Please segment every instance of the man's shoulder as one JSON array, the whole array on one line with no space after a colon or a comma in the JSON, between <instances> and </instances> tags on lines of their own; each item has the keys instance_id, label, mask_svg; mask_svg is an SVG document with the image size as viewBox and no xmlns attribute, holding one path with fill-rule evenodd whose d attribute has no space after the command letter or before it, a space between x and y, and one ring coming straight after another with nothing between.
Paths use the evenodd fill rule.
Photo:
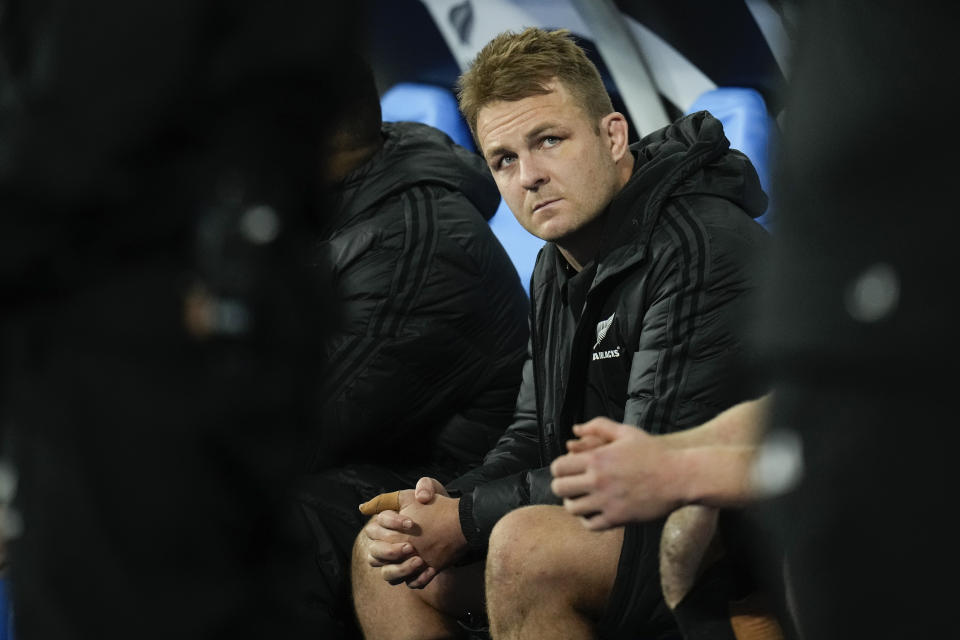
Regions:
<instances>
[{"instance_id":1,"label":"man's shoulder","mask_svg":"<svg viewBox=\"0 0 960 640\"><path fill-rule=\"evenodd\" d=\"M720 196L708 194L689 194L673 198L666 203L658 219L651 236L651 243L654 249L666 249L680 245L690 245L690 251L703 251L709 246L718 248L730 245L731 249L744 243L749 246L764 245L769 241L769 233L738 204Z\"/></svg>"}]
</instances>

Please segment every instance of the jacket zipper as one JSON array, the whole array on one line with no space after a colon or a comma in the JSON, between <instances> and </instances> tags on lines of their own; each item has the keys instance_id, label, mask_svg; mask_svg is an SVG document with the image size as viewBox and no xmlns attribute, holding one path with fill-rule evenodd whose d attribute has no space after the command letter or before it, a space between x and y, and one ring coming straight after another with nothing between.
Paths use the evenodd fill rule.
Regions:
<instances>
[{"instance_id":1,"label":"jacket zipper","mask_svg":"<svg viewBox=\"0 0 960 640\"><path fill-rule=\"evenodd\" d=\"M533 293L533 280L531 276L530 292L530 328L533 365L534 386L539 446L539 459L541 468L546 465L545 448L547 446L544 429L544 421L542 401L541 395L543 391L543 377L546 372L541 370L544 360L541 354L537 327L536 306L535 297Z\"/></svg>"}]
</instances>

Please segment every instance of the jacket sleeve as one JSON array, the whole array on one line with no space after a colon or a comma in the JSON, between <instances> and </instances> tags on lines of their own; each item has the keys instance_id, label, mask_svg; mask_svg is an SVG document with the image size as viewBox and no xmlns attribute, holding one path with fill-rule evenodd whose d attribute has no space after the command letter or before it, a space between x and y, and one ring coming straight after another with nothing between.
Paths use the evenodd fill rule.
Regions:
<instances>
[{"instance_id":1,"label":"jacket sleeve","mask_svg":"<svg viewBox=\"0 0 960 640\"><path fill-rule=\"evenodd\" d=\"M636 350L632 359L623 422L636 425L651 433L665 433L698 425L732 405L761 393L750 380L743 326L748 325L758 283L758 262L766 245L767 233L737 210L723 212L734 205L714 200L706 205L700 202L698 211L707 210L706 214L695 216L685 213L682 204L668 207L654 254L648 300ZM718 224L710 220L732 220L741 224Z\"/></svg>"},{"instance_id":2,"label":"jacket sleeve","mask_svg":"<svg viewBox=\"0 0 960 640\"><path fill-rule=\"evenodd\" d=\"M419 192L402 198L403 214L377 218L326 247L336 272L335 287L338 296L339 328L328 340L324 389L321 393L319 437L311 467L321 468L353 459L369 462L416 463L435 456L439 445L456 457L471 458L474 465L491 448L509 422L516 396L526 340L526 299L513 271L512 280L498 269L509 260L500 260L486 234L486 224L479 215L459 216L463 226L452 229L443 208L472 206L462 198L449 194L436 198ZM440 207L440 215L427 215L421 198L429 198L429 206ZM458 239L468 244L469 252L461 251ZM479 408L478 397L487 403ZM439 220L446 220L443 232Z\"/></svg>"},{"instance_id":3,"label":"jacket sleeve","mask_svg":"<svg viewBox=\"0 0 960 640\"><path fill-rule=\"evenodd\" d=\"M490 532L501 516L511 510L529 504L556 503L557 499L549 489L550 473L541 456L539 428L538 424L532 358L528 357L523 369L523 378L512 424L485 458L482 465L449 484L446 488L460 493L460 513L461 527L471 549L477 551L485 549Z\"/></svg>"}]
</instances>

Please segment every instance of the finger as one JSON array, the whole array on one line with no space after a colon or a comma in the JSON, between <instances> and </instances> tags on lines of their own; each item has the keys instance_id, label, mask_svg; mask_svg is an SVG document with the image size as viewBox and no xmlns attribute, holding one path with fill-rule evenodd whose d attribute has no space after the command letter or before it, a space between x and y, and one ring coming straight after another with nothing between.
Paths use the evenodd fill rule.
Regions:
<instances>
[{"instance_id":1,"label":"finger","mask_svg":"<svg viewBox=\"0 0 960 640\"><path fill-rule=\"evenodd\" d=\"M554 478L572 475L578 475L583 474L586 470L588 462L588 457L583 454L572 453L560 456L553 461L550 466L551 472Z\"/></svg>"},{"instance_id":2,"label":"finger","mask_svg":"<svg viewBox=\"0 0 960 640\"><path fill-rule=\"evenodd\" d=\"M402 543L408 541L408 535L404 532L382 527L376 520L370 520L363 530L363 532L369 542L377 541L381 541L389 543Z\"/></svg>"},{"instance_id":3,"label":"finger","mask_svg":"<svg viewBox=\"0 0 960 640\"><path fill-rule=\"evenodd\" d=\"M421 477L416 485L415 493L417 501L423 504L430 503L437 494L445 496L448 495L443 485L435 479L430 477Z\"/></svg>"},{"instance_id":4,"label":"finger","mask_svg":"<svg viewBox=\"0 0 960 640\"><path fill-rule=\"evenodd\" d=\"M380 568L381 574L384 580L394 585L402 583L406 580L415 578L426 566L424 562L420 556L412 556L403 562L395 564L389 564Z\"/></svg>"},{"instance_id":5,"label":"finger","mask_svg":"<svg viewBox=\"0 0 960 640\"><path fill-rule=\"evenodd\" d=\"M581 474L574 476L567 476L555 478L551 481L551 489L553 493L559 497L567 499L575 498L579 498L586 495L592 495L596 490L595 484L589 476Z\"/></svg>"},{"instance_id":6,"label":"finger","mask_svg":"<svg viewBox=\"0 0 960 640\"><path fill-rule=\"evenodd\" d=\"M408 517L391 510L389 511L384 511L376 515L374 519L381 527L395 531L404 532L411 530L414 525L413 521Z\"/></svg>"},{"instance_id":7,"label":"finger","mask_svg":"<svg viewBox=\"0 0 960 640\"><path fill-rule=\"evenodd\" d=\"M606 418L594 418L586 423L575 425L572 430L578 437L593 436L607 442L611 442L623 434L625 429L631 429L635 428L628 425L618 423Z\"/></svg>"},{"instance_id":8,"label":"finger","mask_svg":"<svg viewBox=\"0 0 960 640\"><path fill-rule=\"evenodd\" d=\"M415 589L422 589L428 585L438 573L434 568L427 566L415 579L406 581L408 587Z\"/></svg>"},{"instance_id":9,"label":"finger","mask_svg":"<svg viewBox=\"0 0 960 640\"><path fill-rule=\"evenodd\" d=\"M404 507L411 505L415 502L414 489L407 489L399 491L398 496L398 501L400 505L400 511L402 511Z\"/></svg>"},{"instance_id":10,"label":"finger","mask_svg":"<svg viewBox=\"0 0 960 640\"><path fill-rule=\"evenodd\" d=\"M365 515L371 516L387 510L398 511L400 508L399 491L379 494L370 500L359 505L360 512Z\"/></svg>"},{"instance_id":11,"label":"finger","mask_svg":"<svg viewBox=\"0 0 960 640\"><path fill-rule=\"evenodd\" d=\"M580 516L589 516L601 512L605 505L602 500L593 495L585 495L587 496L572 498L564 498L563 505L566 510L573 515Z\"/></svg>"},{"instance_id":12,"label":"finger","mask_svg":"<svg viewBox=\"0 0 960 640\"><path fill-rule=\"evenodd\" d=\"M412 554L415 552L413 546L408 543L388 543L380 541L374 541L367 546L368 562L371 566L378 567L388 564L395 564L407 559Z\"/></svg>"},{"instance_id":13,"label":"finger","mask_svg":"<svg viewBox=\"0 0 960 640\"><path fill-rule=\"evenodd\" d=\"M580 518L581 522L588 530L595 531L602 531L613 527L617 525L610 520L604 513L600 512L590 516Z\"/></svg>"},{"instance_id":14,"label":"finger","mask_svg":"<svg viewBox=\"0 0 960 640\"><path fill-rule=\"evenodd\" d=\"M415 492L417 501L425 504L430 502L434 496L434 488L430 478L424 477L419 479L416 485Z\"/></svg>"},{"instance_id":15,"label":"finger","mask_svg":"<svg viewBox=\"0 0 960 640\"><path fill-rule=\"evenodd\" d=\"M567 441L567 449L572 453L577 453L594 449L609 443L607 441L592 435L587 435L578 439Z\"/></svg>"}]
</instances>

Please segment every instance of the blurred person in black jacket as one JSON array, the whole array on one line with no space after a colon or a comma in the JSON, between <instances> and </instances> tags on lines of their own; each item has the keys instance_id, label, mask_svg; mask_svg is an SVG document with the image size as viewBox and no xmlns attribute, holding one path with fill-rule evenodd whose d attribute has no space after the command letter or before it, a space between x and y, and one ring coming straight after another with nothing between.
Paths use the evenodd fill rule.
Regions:
<instances>
[{"instance_id":1,"label":"blurred person in black jacket","mask_svg":"<svg viewBox=\"0 0 960 640\"><path fill-rule=\"evenodd\" d=\"M325 383L320 394L320 418L312 440L310 469L302 495L304 512L318 545L312 565L320 570L312 594L323 613L329 613L343 633L356 633L350 597L350 556L352 545L365 520L357 505L384 491L413 487L421 476L449 480L474 468L511 422L528 340L528 299L515 269L487 223L500 203L499 193L483 160L431 126L413 122L381 122L380 104L372 71L357 64L354 80L339 97L342 108L328 142L327 178L333 185L332 205L322 213L323 232L314 259L320 273L330 273L337 315L324 343Z\"/></svg>"},{"instance_id":2,"label":"blurred person in black jacket","mask_svg":"<svg viewBox=\"0 0 960 640\"><path fill-rule=\"evenodd\" d=\"M332 304L322 275L307 267L307 247L318 232L314 213L326 195L317 188L318 156L326 133L324 122L344 77L338 65L358 45L356 11L310 2L87 2L3 0L0 10L0 287L5 310L0 323L0 396L4 457L18 477L12 506L23 528L7 547L18 638L138 638L301 637L307 628L298 604L304 531L293 510L293 485L318 383L319 351Z\"/></svg>"}]
</instances>

